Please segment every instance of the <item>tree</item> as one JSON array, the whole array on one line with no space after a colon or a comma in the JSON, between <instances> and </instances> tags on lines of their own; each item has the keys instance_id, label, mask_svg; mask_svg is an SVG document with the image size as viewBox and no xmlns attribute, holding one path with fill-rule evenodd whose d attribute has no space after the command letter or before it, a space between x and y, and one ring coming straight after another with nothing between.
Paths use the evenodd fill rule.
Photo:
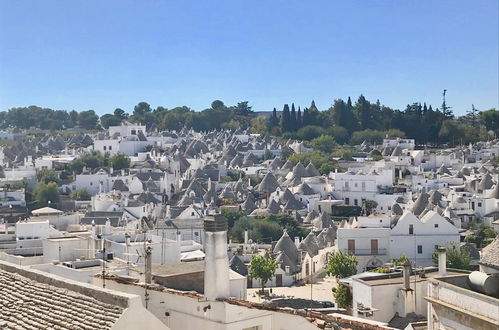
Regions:
<instances>
[{"instance_id":1,"label":"tree","mask_svg":"<svg viewBox=\"0 0 499 330\"><path fill-rule=\"evenodd\" d=\"M119 119L122 120L124 120L128 118L130 116L124 110L120 108L116 108L114 111L114 116Z\"/></svg>"},{"instance_id":2,"label":"tree","mask_svg":"<svg viewBox=\"0 0 499 330\"><path fill-rule=\"evenodd\" d=\"M221 210L221 214L228 220L228 226L229 230L233 227L236 221L247 216L244 211L239 211L232 209L224 208Z\"/></svg>"},{"instance_id":3,"label":"tree","mask_svg":"<svg viewBox=\"0 0 499 330\"><path fill-rule=\"evenodd\" d=\"M472 104L471 110L468 111L466 117L467 120L472 127L477 127L478 119L478 115L479 111L475 108L474 104Z\"/></svg>"},{"instance_id":4,"label":"tree","mask_svg":"<svg viewBox=\"0 0 499 330\"><path fill-rule=\"evenodd\" d=\"M330 153L336 145L336 142L334 138L328 135L322 135L314 139L310 142L313 148L318 150L324 153Z\"/></svg>"},{"instance_id":5,"label":"tree","mask_svg":"<svg viewBox=\"0 0 499 330\"><path fill-rule=\"evenodd\" d=\"M82 111L78 114L78 118L77 120L80 127L91 130L91 129L95 129L98 123L99 119L100 118L96 115L94 110L90 110L86 111Z\"/></svg>"},{"instance_id":6,"label":"tree","mask_svg":"<svg viewBox=\"0 0 499 330\"><path fill-rule=\"evenodd\" d=\"M224 102L223 102L220 100L216 100L211 103L211 108L214 110L223 110L225 107Z\"/></svg>"},{"instance_id":7,"label":"tree","mask_svg":"<svg viewBox=\"0 0 499 330\"><path fill-rule=\"evenodd\" d=\"M82 189L78 190L75 190L70 193L70 197L75 200L80 201L86 201L91 199L91 196L86 189Z\"/></svg>"},{"instance_id":8,"label":"tree","mask_svg":"<svg viewBox=\"0 0 499 330\"><path fill-rule=\"evenodd\" d=\"M403 266L407 263L409 262L410 264L410 260L406 255L402 254L398 257L400 258L394 258L390 261L396 266Z\"/></svg>"},{"instance_id":9,"label":"tree","mask_svg":"<svg viewBox=\"0 0 499 330\"><path fill-rule=\"evenodd\" d=\"M129 157L122 153L117 153L108 158L110 159L108 161L110 167L112 167L114 171L115 170L128 169L130 166L130 159Z\"/></svg>"},{"instance_id":10,"label":"tree","mask_svg":"<svg viewBox=\"0 0 499 330\"><path fill-rule=\"evenodd\" d=\"M248 116L253 114L252 107L248 105L248 101L243 101L245 102L239 102L236 106L234 110L236 114L237 115L244 116Z\"/></svg>"},{"instance_id":11,"label":"tree","mask_svg":"<svg viewBox=\"0 0 499 330\"><path fill-rule=\"evenodd\" d=\"M332 163L323 163L318 169L319 173L323 175L330 175L328 174L338 168L338 166L336 166Z\"/></svg>"},{"instance_id":12,"label":"tree","mask_svg":"<svg viewBox=\"0 0 499 330\"><path fill-rule=\"evenodd\" d=\"M38 206L42 207L43 206L47 206L49 201L52 203L57 203L59 200L59 196L58 185L54 182L50 182L46 184L41 182L36 185L35 190L35 194L34 192L36 203L37 201Z\"/></svg>"},{"instance_id":13,"label":"tree","mask_svg":"<svg viewBox=\"0 0 499 330\"><path fill-rule=\"evenodd\" d=\"M283 133L286 132L290 131L291 127L291 117L289 108L288 104L285 104L283 110L281 118L281 129Z\"/></svg>"},{"instance_id":14,"label":"tree","mask_svg":"<svg viewBox=\"0 0 499 330\"><path fill-rule=\"evenodd\" d=\"M251 222L251 238L256 242L264 242L271 243L272 241L276 241L282 236L283 230L279 223L270 221L266 219L258 219Z\"/></svg>"},{"instance_id":15,"label":"tree","mask_svg":"<svg viewBox=\"0 0 499 330\"><path fill-rule=\"evenodd\" d=\"M43 169L37 172L37 176L38 182L42 182L46 184L50 182L55 182L57 183L59 179L59 175L58 174L55 170L49 169Z\"/></svg>"},{"instance_id":16,"label":"tree","mask_svg":"<svg viewBox=\"0 0 499 330\"><path fill-rule=\"evenodd\" d=\"M272 214L267 216L261 219L271 223L277 223L280 227L281 231L280 233L282 237L282 230L286 230L290 237L303 237L307 236L309 231L304 229L298 223L293 217L288 214L280 213L278 214ZM281 237L279 236L276 240Z\"/></svg>"},{"instance_id":17,"label":"tree","mask_svg":"<svg viewBox=\"0 0 499 330\"><path fill-rule=\"evenodd\" d=\"M265 117L263 116L258 116L251 119L251 130L253 133L264 134L267 132L267 121Z\"/></svg>"},{"instance_id":18,"label":"tree","mask_svg":"<svg viewBox=\"0 0 499 330\"><path fill-rule=\"evenodd\" d=\"M446 100L446 94L447 90L445 89L444 88L443 95L443 100L442 104L441 109L443 115L446 119L450 119L454 117L452 110L452 108L447 105Z\"/></svg>"},{"instance_id":19,"label":"tree","mask_svg":"<svg viewBox=\"0 0 499 330\"><path fill-rule=\"evenodd\" d=\"M117 126L121 123L121 119L111 114L106 114L100 117L100 122L102 127L107 129L110 126Z\"/></svg>"},{"instance_id":20,"label":"tree","mask_svg":"<svg viewBox=\"0 0 499 330\"><path fill-rule=\"evenodd\" d=\"M352 295L350 291L349 287L343 284L339 284L339 286L334 290L334 294L333 295L335 299L335 301L339 307L347 309L352 307Z\"/></svg>"},{"instance_id":21,"label":"tree","mask_svg":"<svg viewBox=\"0 0 499 330\"><path fill-rule=\"evenodd\" d=\"M231 239L235 242L239 242L240 243L244 242L244 232L251 229L251 221L246 217L241 217L235 221L232 228L229 227L229 231Z\"/></svg>"},{"instance_id":22,"label":"tree","mask_svg":"<svg viewBox=\"0 0 499 330\"><path fill-rule=\"evenodd\" d=\"M265 283L271 279L274 275L279 265L279 263L271 257L267 257L257 254L252 257L248 266L248 275L252 278L261 280L261 287L263 293L265 287Z\"/></svg>"},{"instance_id":23,"label":"tree","mask_svg":"<svg viewBox=\"0 0 499 330\"><path fill-rule=\"evenodd\" d=\"M495 136L499 136L499 111L495 109L491 109L489 110L480 112L479 117L480 122L485 126L488 131L490 131L494 132Z\"/></svg>"},{"instance_id":24,"label":"tree","mask_svg":"<svg viewBox=\"0 0 499 330\"><path fill-rule=\"evenodd\" d=\"M473 243L475 244L477 248L482 248L484 247L494 239L496 235L495 230L489 227L482 227L477 229L474 233L465 237L465 242L469 243Z\"/></svg>"},{"instance_id":25,"label":"tree","mask_svg":"<svg viewBox=\"0 0 499 330\"><path fill-rule=\"evenodd\" d=\"M290 130L293 131L297 130L297 125L296 116L296 112L295 108L294 103L292 103L290 115Z\"/></svg>"},{"instance_id":26,"label":"tree","mask_svg":"<svg viewBox=\"0 0 499 330\"><path fill-rule=\"evenodd\" d=\"M445 246L446 250L446 261L447 267L455 269L469 270L470 268L471 257L469 253L465 250L460 248L459 244L455 242L451 242ZM438 253L436 250L433 256L433 261L438 264Z\"/></svg>"},{"instance_id":27,"label":"tree","mask_svg":"<svg viewBox=\"0 0 499 330\"><path fill-rule=\"evenodd\" d=\"M373 213L373 212L376 208L378 205L378 203L376 201L372 200L363 200L362 202L362 206L367 216Z\"/></svg>"},{"instance_id":28,"label":"tree","mask_svg":"<svg viewBox=\"0 0 499 330\"><path fill-rule=\"evenodd\" d=\"M279 118L278 118L276 109L274 106L272 114L269 120L269 126L272 128L279 125Z\"/></svg>"},{"instance_id":29,"label":"tree","mask_svg":"<svg viewBox=\"0 0 499 330\"><path fill-rule=\"evenodd\" d=\"M350 254L345 254L340 251L333 251L330 255L326 267L326 273L331 276L334 276L338 278L345 278L353 275L357 273L357 261L355 256Z\"/></svg>"},{"instance_id":30,"label":"tree","mask_svg":"<svg viewBox=\"0 0 499 330\"><path fill-rule=\"evenodd\" d=\"M297 137L303 140L311 140L325 134L325 130L322 127L314 125L308 125L299 129L297 133Z\"/></svg>"}]
</instances>

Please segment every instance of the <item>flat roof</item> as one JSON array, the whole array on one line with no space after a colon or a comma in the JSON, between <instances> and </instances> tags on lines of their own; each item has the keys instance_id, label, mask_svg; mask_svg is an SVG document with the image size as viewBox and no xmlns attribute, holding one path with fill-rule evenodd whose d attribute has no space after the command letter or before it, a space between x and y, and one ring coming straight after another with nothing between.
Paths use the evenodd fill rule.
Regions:
<instances>
[{"instance_id":1,"label":"flat roof","mask_svg":"<svg viewBox=\"0 0 499 330\"><path fill-rule=\"evenodd\" d=\"M363 282L370 286L392 285L395 284L404 284L404 279L401 273L397 274L392 274L391 273L392 277L382 278L357 278L353 280L355 280ZM438 275L438 270L433 271L425 273L425 277L421 278L420 274L410 276L410 283L426 281L429 278L442 277ZM455 276L462 276L464 272L455 271L449 269L443 277ZM384 275L390 276L390 274L386 274Z\"/></svg>"}]
</instances>

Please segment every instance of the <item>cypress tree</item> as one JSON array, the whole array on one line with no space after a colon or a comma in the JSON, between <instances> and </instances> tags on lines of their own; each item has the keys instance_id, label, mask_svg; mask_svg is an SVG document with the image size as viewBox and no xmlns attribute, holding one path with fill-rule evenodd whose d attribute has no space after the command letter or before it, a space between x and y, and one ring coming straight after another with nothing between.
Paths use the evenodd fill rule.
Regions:
<instances>
[{"instance_id":1,"label":"cypress tree","mask_svg":"<svg viewBox=\"0 0 499 330\"><path fill-rule=\"evenodd\" d=\"M270 118L270 126L273 127L278 126L279 124L279 120L277 116L277 112L275 107L274 106L272 114Z\"/></svg>"},{"instance_id":2,"label":"cypress tree","mask_svg":"<svg viewBox=\"0 0 499 330\"><path fill-rule=\"evenodd\" d=\"M288 104L285 104L283 110L281 118L281 130L282 132L286 132L290 130L290 110Z\"/></svg>"},{"instance_id":3,"label":"cypress tree","mask_svg":"<svg viewBox=\"0 0 499 330\"><path fill-rule=\"evenodd\" d=\"M297 129L301 128L303 123L302 122L302 116L300 106L298 109L296 122L297 124Z\"/></svg>"},{"instance_id":4,"label":"cypress tree","mask_svg":"<svg viewBox=\"0 0 499 330\"><path fill-rule=\"evenodd\" d=\"M291 131L295 131L297 128L296 112L295 108L294 103L292 103L290 117L290 129Z\"/></svg>"},{"instance_id":5,"label":"cypress tree","mask_svg":"<svg viewBox=\"0 0 499 330\"><path fill-rule=\"evenodd\" d=\"M308 108L304 108L302 119L302 125L305 126L309 125L309 115Z\"/></svg>"}]
</instances>

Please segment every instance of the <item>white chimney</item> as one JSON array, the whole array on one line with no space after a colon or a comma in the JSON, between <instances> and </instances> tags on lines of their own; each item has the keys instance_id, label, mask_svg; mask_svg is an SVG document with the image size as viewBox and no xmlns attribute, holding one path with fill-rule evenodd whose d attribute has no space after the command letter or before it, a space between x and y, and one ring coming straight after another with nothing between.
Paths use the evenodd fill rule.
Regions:
<instances>
[{"instance_id":1,"label":"white chimney","mask_svg":"<svg viewBox=\"0 0 499 330\"><path fill-rule=\"evenodd\" d=\"M446 274L446 248L441 246L440 245L437 249L438 255L438 275L441 276L445 276Z\"/></svg>"},{"instance_id":2,"label":"white chimney","mask_svg":"<svg viewBox=\"0 0 499 330\"><path fill-rule=\"evenodd\" d=\"M300 242L300 240L298 236L295 236L294 241L294 242L297 248L299 246Z\"/></svg>"},{"instance_id":3,"label":"white chimney","mask_svg":"<svg viewBox=\"0 0 499 330\"><path fill-rule=\"evenodd\" d=\"M248 244L248 230L245 230L244 233L244 243L245 245Z\"/></svg>"},{"instance_id":4,"label":"white chimney","mask_svg":"<svg viewBox=\"0 0 499 330\"><path fill-rule=\"evenodd\" d=\"M180 242L181 242L182 238L181 232L179 231L178 230L176 234L177 236L177 241Z\"/></svg>"},{"instance_id":5,"label":"white chimney","mask_svg":"<svg viewBox=\"0 0 499 330\"><path fill-rule=\"evenodd\" d=\"M104 231L104 235L110 235L111 231L111 223L109 218L107 218L105 224Z\"/></svg>"},{"instance_id":6,"label":"white chimney","mask_svg":"<svg viewBox=\"0 0 499 330\"><path fill-rule=\"evenodd\" d=\"M228 226L227 219L221 215L218 214L208 217L204 220L205 238L205 261L204 284L204 294L207 300L213 301L219 298L228 298L230 294L229 273L229 264L227 252L227 230Z\"/></svg>"}]
</instances>

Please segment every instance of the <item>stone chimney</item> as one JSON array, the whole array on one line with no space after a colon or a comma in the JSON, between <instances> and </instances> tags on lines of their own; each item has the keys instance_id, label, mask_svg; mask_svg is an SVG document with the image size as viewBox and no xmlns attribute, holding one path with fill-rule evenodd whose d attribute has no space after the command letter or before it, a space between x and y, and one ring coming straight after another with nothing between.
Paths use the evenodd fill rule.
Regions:
<instances>
[{"instance_id":1,"label":"stone chimney","mask_svg":"<svg viewBox=\"0 0 499 330\"><path fill-rule=\"evenodd\" d=\"M205 239L205 260L204 283L204 294L207 300L213 301L219 298L228 298L230 294L229 275L229 264L227 252L227 235L228 223L226 218L219 214L206 217L204 221Z\"/></svg>"},{"instance_id":2,"label":"stone chimney","mask_svg":"<svg viewBox=\"0 0 499 330\"><path fill-rule=\"evenodd\" d=\"M446 248L441 246L440 245L437 249L438 255L438 275L441 276L445 276L446 274Z\"/></svg>"},{"instance_id":3,"label":"stone chimney","mask_svg":"<svg viewBox=\"0 0 499 330\"><path fill-rule=\"evenodd\" d=\"M404 285L404 289L407 290L411 290L410 285L411 266L410 262L406 262L404 265L403 271Z\"/></svg>"},{"instance_id":4,"label":"stone chimney","mask_svg":"<svg viewBox=\"0 0 499 330\"><path fill-rule=\"evenodd\" d=\"M150 246L147 246L145 252L145 283L147 284L151 284L152 282L152 250Z\"/></svg>"},{"instance_id":5,"label":"stone chimney","mask_svg":"<svg viewBox=\"0 0 499 330\"><path fill-rule=\"evenodd\" d=\"M407 315L415 312L415 292L410 286L411 266L411 262L404 263L403 274L403 288L401 288L397 297L397 310L398 314L402 317L406 317Z\"/></svg>"}]
</instances>

